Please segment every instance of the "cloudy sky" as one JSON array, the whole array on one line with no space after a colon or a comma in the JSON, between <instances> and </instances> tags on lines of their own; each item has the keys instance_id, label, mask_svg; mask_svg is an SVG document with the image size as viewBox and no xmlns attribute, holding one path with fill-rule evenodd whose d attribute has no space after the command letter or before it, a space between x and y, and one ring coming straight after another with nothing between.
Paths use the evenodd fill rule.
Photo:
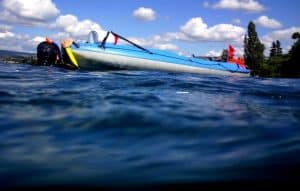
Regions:
<instances>
[{"instance_id":1,"label":"cloudy sky","mask_svg":"<svg viewBox=\"0 0 300 191\"><path fill-rule=\"evenodd\" d=\"M292 33L300 30L300 0L178 0L111 0L107 1L93 0L21 0L0 0L0 49L35 52L37 44L47 36L58 42L67 37L71 37L77 40L85 40L89 30L95 30L99 32L99 38L103 38L105 31L114 31L133 40L143 46L174 51L186 54L207 55L220 55L222 50L230 44L234 45L241 55L243 48L243 40L249 21L254 21L261 40L267 48L267 52L273 40L280 40L285 51L289 49L293 42L291 38Z\"/></svg>"}]
</instances>

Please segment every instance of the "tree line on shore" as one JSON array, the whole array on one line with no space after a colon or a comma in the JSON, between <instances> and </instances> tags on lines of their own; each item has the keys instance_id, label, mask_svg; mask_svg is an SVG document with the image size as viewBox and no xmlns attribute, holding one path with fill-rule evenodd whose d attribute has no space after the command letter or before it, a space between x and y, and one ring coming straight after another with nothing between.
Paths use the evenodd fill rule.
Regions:
<instances>
[{"instance_id":1,"label":"tree line on shore","mask_svg":"<svg viewBox=\"0 0 300 191\"><path fill-rule=\"evenodd\" d=\"M264 56L265 47L260 41L257 33L255 24L251 21L248 25L248 29L247 34L244 39L244 54L245 62L248 67L251 71L251 76L270 77L290 77L288 78L300 77L300 32L295 32L291 38L295 40L295 42L287 54L283 54L280 41L278 40L274 41L271 46L270 51L269 57Z\"/></svg>"},{"instance_id":2,"label":"tree line on shore","mask_svg":"<svg viewBox=\"0 0 300 191\"><path fill-rule=\"evenodd\" d=\"M14 64L37 64L37 60L36 56L29 56L15 55L12 55L8 56L2 56L0 57L0 61L5 62L3 63Z\"/></svg>"}]
</instances>

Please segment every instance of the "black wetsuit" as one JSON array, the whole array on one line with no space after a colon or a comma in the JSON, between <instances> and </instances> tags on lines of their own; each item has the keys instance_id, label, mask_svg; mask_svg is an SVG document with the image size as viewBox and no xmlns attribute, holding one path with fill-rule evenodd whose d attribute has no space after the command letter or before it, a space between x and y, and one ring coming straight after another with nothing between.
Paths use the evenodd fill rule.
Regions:
<instances>
[{"instance_id":1,"label":"black wetsuit","mask_svg":"<svg viewBox=\"0 0 300 191\"><path fill-rule=\"evenodd\" d=\"M54 43L44 42L42 42L38 45L37 50L37 61L38 65L51 66L61 67L66 69L70 69L73 70L78 68L74 66L73 64L72 66L70 59L67 54L65 48L61 47L61 52L58 46Z\"/></svg>"}]
</instances>

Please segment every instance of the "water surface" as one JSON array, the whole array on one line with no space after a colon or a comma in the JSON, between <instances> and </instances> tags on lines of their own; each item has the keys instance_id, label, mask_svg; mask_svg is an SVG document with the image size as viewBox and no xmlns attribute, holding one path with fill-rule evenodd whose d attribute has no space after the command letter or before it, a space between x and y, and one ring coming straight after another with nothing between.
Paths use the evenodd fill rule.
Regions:
<instances>
[{"instance_id":1,"label":"water surface","mask_svg":"<svg viewBox=\"0 0 300 191\"><path fill-rule=\"evenodd\" d=\"M124 186L240 181L290 181L299 180L300 148L300 79L266 79L246 77L239 77L136 71L116 71L96 72L68 71L60 68L25 65L0 64L0 188L53 185Z\"/></svg>"}]
</instances>

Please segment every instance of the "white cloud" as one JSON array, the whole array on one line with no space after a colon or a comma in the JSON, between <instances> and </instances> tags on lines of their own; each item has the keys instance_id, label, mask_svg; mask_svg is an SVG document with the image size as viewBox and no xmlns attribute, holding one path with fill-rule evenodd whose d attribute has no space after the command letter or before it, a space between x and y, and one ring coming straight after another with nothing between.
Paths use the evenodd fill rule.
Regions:
<instances>
[{"instance_id":1,"label":"white cloud","mask_svg":"<svg viewBox=\"0 0 300 191\"><path fill-rule=\"evenodd\" d=\"M262 16L261 16L253 22L255 22L255 24L256 24L263 27L273 29L277 29L282 27L282 24L278 21L274 19L272 19L264 15Z\"/></svg>"},{"instance_id":2,"label":"white cloud","mask_svg":"<svg viewBox=\"0 0 300 191\"><path fill-rule=\"evenodd\" d=\"M16 35L12 32L9 31L13 28L11 26L7 25L0 25L0 39L6 40L4 39L6 39L12 38Z\"/></svg>"},{"instance_id":3,"label":"white cloud","mask_svg":"<svg viewBox=\"0 0 300 191\"><path fill-rule=\"evenodd\" d=\"M13 37L16 35L13 33L8 31L2 32L0 30L0 39L3 38L1 39L11 38L9 37Z\"/></svg>"},{"instance_id":4,"label":"white cloud","mask_svg":"<svg viewBox=\"0 0 300 191\"><path fill-rule=\"evenodd\" d=\"M178 46L175 45L170 43L165 43L167 44L156 44L152 47L162 50L168 50L176 52L180 50Z\"/></svg>"},{"instance_id":5,"label":"white cloud","mask_svg":"<svg viewBox=\"0 0 300 191\"><path fill-rule=\"evenodd\" d=\"M50 20L56 17L59 13L60 12L52 1L53 0L2 0L1 4L3 8L2 12L0 12L0 21L7 23L12 23L28 25L41 25L46 23L46 21Z\"/></svg>"},{"instance_id":6,"label":"white cloud","mask_svg":"<svg viewBox=\"0 0 300 191\"><path fill-rule=\"evenodd\" d=\"M300 32L300 27L291 27L291 28L279 30L276 30L265 36L263 37L269 37L276 40L287 40L292 38L292 34L296 32Z\"/></svg>"},{"instance_id":7,"label":"white cloud","mask_svg":"<svg viewBox=\"0 0 300 191\"><path fill-rule=\"evenodd\" d=\"M12 33L15 35L7 37L4 39L0 38L0 49L16 51L25 52L37 53L36 52L37 45L45 40L45 36L33 36L18 34L16 34ZM50 38L54 40L54 42L59 43L58 39L55 38L55 35L49 35Z\"/></svg>"},{"instance_id":8,"label":"white cloud","mask_svg":"<svg viewBox=\"0 0 300 191\"><path fill-rule=\"evenodd\" d=\"M207 53L206 54L205 56L212 57L216 57L221 56L222 52L222 50L220 51L211 50Z\"/></svg>"},{"instance_id":9,"label":"white cloud","mask_svg":"<svg viewBox=\"0 0 300 191\"><path fill-rule=\"evenodd\" d=\"M88 33L92 30L97 31L99 34L99 36L104 36L106 33L99 24L96 23L90 20L85 20L79 21L77 17L73 15L62 15L57 18L55 23L51 25L52 27L60 29L68 35L72 37L81 38L83 37L87 39ZM65 34L63 35L60 36L65 36Z\"/></svg>"},{"instance_id":10,"label":"white cloud","mask_svg":"<svg viewBox=\"0 0 300 191\"><path fill-rule=\"evenodd\" d=\"M208 25L205 23L203 21L201 17L196 17L198 18L193 18L188 21L185 25L181 27L181 31L185 34L189 36L198 38L202 37L203 39L208 38L209 34L206 33L208 28Z\"/></svg>"},{"instance_id":11,"label":"white cloud","mask_svg":"<svg viewBox=\"0 0 300 191\"><path fill-rule=\"evenodd\" d=\"M31 40L33 43L39 43L45 41L45 37L37 36L35 37Z\"/></svg>"},{"instance_id":12,"label":"white cloud","mask_svg":"<svg viewBox=\"0 0 300 191\"><path fill-rule=\"evenodd\" d=\"M265 7L257 1L255 0L221 0L215 4L211 5L212 8L219 9L239 10L241 10L251 12L261 12L265 10Z\"/></svg>"},{"instance_id":13,"label":"white cloud","mask_svg":"<svg viewBox=\"0 0 300 191\"><path fill-rule=\"evenodd\" d=\"M100 25L90 20L79 20L75 15L62 15L58 16L59 12L52 0L28 0L24 1L18 0L4 0L0 2L0 22L4 23L8 23L8 25L0 25L0 48L3 49L30 52L34 52L38 43L44 41L46 36L51 38L58 43L63 39L67 37L72 37L77 40L87 40L88 33L92 30L99 32L99 37L101 40L106 33L107 32L102 29ZM46 27L49 33L42 34L39 36L33 36L21 34L16 34L10 31L11 29L10 24L20 24L32 26ZM113 42L113 37L110 37L109 41ZM50 21L56 18L54 22Z\"/></svg>"},{"instance_id":14,"label":"white cloud","mask_svg":"<svg viewBox=\"0 0 300 191\"><path fill-rule=\"evenodd\" d=\"M26 35L19 35L8 31L4 33L2 32L0 32L0 49L3 50L21 51L24 52L30 52L32 51L34 47L30 46L29 39L30 38Z\"/></svg>"},{"instance_id":15,"label":"white cloud","mask_svg":"<svg viewBox=\"0 0 300 191\"><path fill-rule=\"evenodd\" d=\"M147 21L154 21L156 19L156 15L155 11L150 8L141 7L137 9L133 12L133 16L138 19L140 20Z\"/></svg>"},{"instance_id":16,"label":"white cloud","mask_svg":"<svg viewBox=\"0 0 300 191\"><path fill-rule=\"evenodd\" d=\"M285 54L289 52L291 50L292 46L293 45L284 45L286 46L282 47L282 52Z\"/></svg>"},{"instance_id":17,"label":"white cloud","mask_svg":"<svg viewBox=\"0 0 300 191\"><path fill-rule=\"evenodd\" d=\"M265 53L268 55L268 53L269 49L274 41L279 40L284 48L283 51L285 53L289 50L294 41L292 39L292 34L296 32L300 32L300 27L293 27L289 28L280 30L276 30L266 35L261 38L262 43L265 45L266 49Z\"/></svg>"},{"instance_id":18,"label":"white cloud","mask_svg":"<svg viewBox=\"0 0 300 191\"><path fill-rule=\"evenodd\" d=\"M203 21L201 17L197 17L189 20L186 24L181 27L181 32L189 38L186 38L192 41L239 41L244 38L243 37L245 33L245 29L241 27L232 25L230 24L220 24L210 27ZM184 40L186 39L181 39Z\"/></svg>"},{"instance_id":19,"label":"white cloud","mask_svg":"<svg viewBox=\"0 0 300 191\"><path fill-rule=\"evenodd\" d=\"M241 46L234 46L235 52L235 56L238 57L245 55L244 54L244 49L243 45Z\"/></svg>"},{"instance_id":20,"label":"white cloud","mask_svg":"<svg viewBox=\"0 0 300 191\"><path fill-rule=\"evenodd\" d=\"M147 38L137 38L131 37L128 39L142 46L150 47L155 48L162 50L167 50L177 52L179 52L179 47L174 44L170 43L166 43L164 42L169 42L167 41L171 39L165 39L164 36L166 35L154 35L154 36Z\"/></svg>"},{"instance_id":21,"label":"white cloud","mask_svg":"<svg viewBox=\"0 0 300 191\"><path fill-rule=\"evenodd\" d=\"M182 52L179 47L174 44L173 45L174 41L199 42L219 42L234 43L236 46L241 47L243 46L243 42L244 36L246 32L244 28L236 26L229 24L220 24L210 27L199 17L193 18L188 21L181 27L179 32L169 32L159 35L155 35L151 37L147 38L129 38L134 42L141 45L141 46L152 47L164 50L169 50L177 52ZM212 55L213 52L209 53ZM219 52L215 52L219 54Z\"/></svg>"},{"instance_id":22,"label":"white cloud","mask_svg":"<svg viewBox=\"0 0 300 191\"><path fill-rule=\"evenodd\" d=\"M45 37L48 36L56 42L59 43L60 38L57 38L57 34L45 34L45 36L32 36L24 34L17 34L10 31L11 27L3 25L0 25L0 49L4 50L8 50L26 52L30 52L34 53L36 52L36 48L39 43L45 40Z\"/></svg>"}]
</instances>

